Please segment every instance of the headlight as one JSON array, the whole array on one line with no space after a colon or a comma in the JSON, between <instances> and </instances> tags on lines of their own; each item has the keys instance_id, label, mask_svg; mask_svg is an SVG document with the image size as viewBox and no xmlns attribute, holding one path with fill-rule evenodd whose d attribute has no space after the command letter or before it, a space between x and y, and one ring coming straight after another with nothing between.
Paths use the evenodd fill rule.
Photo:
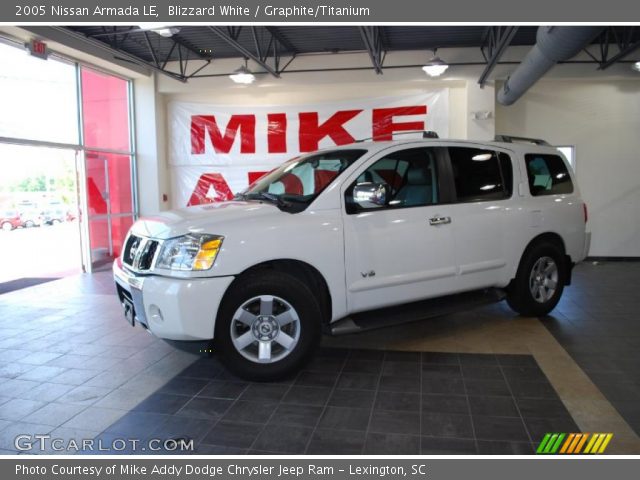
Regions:
<instances>
[{"instance_id":1,"label":"headlight","mask_svg":"<svg viewBox=\"0 0 640 480\"><path fill-rule=\"evenodd\" d=\"M216 235L202 234L189 234L177 238L166 240L164 243L156 264L157 268L186 271L201 271L210 269L214 263L223 241L224 237Z\"/></svg>"}]
</instances>

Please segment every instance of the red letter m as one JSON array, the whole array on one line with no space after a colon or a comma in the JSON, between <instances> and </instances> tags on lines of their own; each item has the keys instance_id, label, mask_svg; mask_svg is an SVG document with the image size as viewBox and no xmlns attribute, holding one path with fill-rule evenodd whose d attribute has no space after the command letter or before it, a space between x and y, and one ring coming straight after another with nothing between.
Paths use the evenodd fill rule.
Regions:
<instances>
[{"instance_id":1,"label":"red letter m","mask_svg":"<svg viewBox=\"0 0 640 480\"><path fill-rule=\"evenodd\" d=\"M239 129L241 138L240 153L255 153L255 115L232 115L227 125L223 137L220 131L213 115L195 115L191 117L191 146L192 154L205 154L205 131L207 132L216 153L229 153L232 147Z\"/></svg>"}]
</instances>

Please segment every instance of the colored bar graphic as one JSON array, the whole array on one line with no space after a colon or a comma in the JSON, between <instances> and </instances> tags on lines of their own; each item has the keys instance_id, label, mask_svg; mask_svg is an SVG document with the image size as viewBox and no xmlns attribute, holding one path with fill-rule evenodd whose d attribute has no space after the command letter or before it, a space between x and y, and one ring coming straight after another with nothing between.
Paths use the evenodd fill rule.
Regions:
<instances>
[{"instance_id":1,"label":"colored bar graphic","mask_svg":"<svg viewBox=\"0 0 640 480\"><path fill-rule=\"evenodd\" d=\"M553 453L552 450L558 436L558 434L554 433L551 437L546 446L543 453L548 454Z\"/></svg>"},{"instance_id":2,"label":"colored bar graphic","mask_svg":"<svg viewBox=\"0 0 640 480\"><path fill-rule=\"evenodd\" d=\"M551 448L551 453L553 454L557 453L559 449L562 444L562 442L566 435L565 433L560 433L552 449Z\"/></svg>"},{"instance_id":3,"label":"colored bar graphic","mask_svg":"<svg viewBox=\"0 0 640 480\"><path fill-rule=\"evenodd\" d=\"M589 434L583 434L581 439L579 443L576 448L576 454L581 452L581 451L589 436Z\"/></svg>"},{"instance_id":4,"label":"colored bar graphic","mask_svg":"<svg viewBox=\"0 0 640 480\"><path fill-rule=\"evenodd\" d=\"M611 440L613 436L613 434L609 433L610 434L606 434L606 437L601 446L599 452L598 450L598 454L602 454L605 450Z\"/></svg>"},{"instance_id":5,"label":"colored bar graphic","mask_svg":"<svg viewBox=\"0 0 640 480\"><path fill-rule=\"evenodd\" d=\"M567 437L567 439L563 445L559 453L562 454L566 453L567 450L569 446L575 437L576 434L572 433Z\"/></svg>"},{"instance_id":6,"label":"colored bar graphic","mask_svg":"<svg viewBox=\"0 0 640 480\"><path fill-rule=\"evenodd\" d=\"M590 439L584 451L585 454L589 454L590 453L592 448L596 442L599 437L599 435L597 434L593 434L593 435Z\"/></svg>"},{"instance_id":7,"label":"colored bar graphic","mask_svg":"<svg viewBox=\"0 0 640 480\"><path fill-rule=\"evenodd\" d=\"M613 433L596 433L592 434L586 433L546 433L536 450L536 454L603 454L613 437Z\"/></svg>"},{"instance_id":8,"label":"colored bar graphic","mask_svg":"<svg viewBox=\"0 0 640 480\"><path fill-rule=\"evenodd\" d=\"M537 454L542 454L548 442L551 437L551 433L547 433L543 438L538 447L536 451Z\"/></svg>"},{"instance_id":9,"label":"colored bar graphic","mask_svg":"<svg viewBox=\"0 0 640 480\"><path fill-rule=\"evenodd\" d=\"M573 454L574 453L579 442L583 439L584 435L582 434L576 434L574 440L570 446L567 453L569 454Z\"/></svg>"}]
</instances>

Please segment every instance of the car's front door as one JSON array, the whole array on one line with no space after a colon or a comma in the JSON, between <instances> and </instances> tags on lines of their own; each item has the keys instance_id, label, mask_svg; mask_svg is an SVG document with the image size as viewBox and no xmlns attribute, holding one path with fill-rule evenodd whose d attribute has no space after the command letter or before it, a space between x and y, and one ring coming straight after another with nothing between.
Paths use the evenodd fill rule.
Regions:
<instances>
[{"instance_id":1,"label":"car's front door","mask_svg":"<svg viewBox=\"0 0 640 480\"><path fill-rule=\"evenodd\" d=\"M453 236L446 203L450 195L441 180L440 171L445 163L442 147L405 148L388 150L372 161L344 184L344 219L346 282L349 310L355 312L418 300L451 292L455 287L456 267ZM384 202L364 202L362 197L354 199L354 190L359 185L366 190L370 188L386 191Z\"/></svg>"}]
</instances>

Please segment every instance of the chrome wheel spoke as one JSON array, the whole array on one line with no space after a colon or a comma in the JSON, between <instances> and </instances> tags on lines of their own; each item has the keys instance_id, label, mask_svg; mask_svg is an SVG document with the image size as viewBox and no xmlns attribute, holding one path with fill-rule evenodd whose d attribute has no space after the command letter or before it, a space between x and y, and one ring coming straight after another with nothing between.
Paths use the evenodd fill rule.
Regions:
<instances>
[{"instance_id":1,"label":"chrome wheel spoke","mask_svg":"<svg viewBox=\"0 0 640 480\"><path fill-rule=\"evenodd\" d=\"M538 287L538 296L540 300L538 300L542 302L546 301L547 297L546 292L544 286L540 285Z\"/></svg>"},{"instance_id":2,"label":"chrome wheel spoke","mask_svg":"<svg viewBox=\"0 0 640 480\"><path fill-rule=\"evenodd\" d=\"M260 315L272 315L273 313L273 297L269 296L262 296L260 299Z\"/></svg>"},{"instance_id":3,"label":"chrome wheel spoke","mask_svg":"<svg viewBox=\"0 0 640 480\"><path fill-rule=\"evenodd\" d=\"M259 348L258 359L262 362L267 362L272 359L271 358L271 350L272 342L270 341L260 341L259 344Z\"/></svg>"},{"instance_id":4,"label":"chrome wheel spoke","mask_svg":"<svg viewBox=\"0 0 640 480\"><path fill-rule=\"evenodd\" d=\"M296 341L294 338L287 334L281 331L279 333L274 340L276 342L286 349L288 350L290 349L295 345Z\"/></svg>"},{"instance_id":5,"label":"chrome wheel spoke","mask_svg":"<svg viewBox=\"0 0 640 480\"><path fill-rule=\"evenodd\" d=\"M548 278L546 282L546 287L552 290L555 290L557 286L557 281L552 278Z\"/></svg>"},{"instance_id":6,"label":"chrome wheel spoke","mask_svg":"<svg viewBox=\"0 0 640 480\"><path fill-rule=\"evenodd\" d=\"M243 308L240 309L240 314L233 318L237 321L245 325L250 327L256 319L256 316L252 314Z\"/></svg>"},{"instance_id":7,"label":"chrome wheel spoke","mask_svg":"<svg viewBox=\"0 0 640 480\"><path fill-rule=\"evenodd\" d=\"M294 315L291 309L290 309L276 316L275 318L281 328L293 322L298 320L297 316L294 316Z\"/></svg>"},{"instance_id":8,"label":"chrome wheel spoke","mask_svg":"<svg viewBox=\"0 0 640 480\"><path fill-rule=\"evenodd\" d=\"M250 345L256 340L252 332L251 331L247 331L247 332L241 335L240 337L236 338L234 342L238 350L243 350Z\"/></svg>"}]
</instances>

